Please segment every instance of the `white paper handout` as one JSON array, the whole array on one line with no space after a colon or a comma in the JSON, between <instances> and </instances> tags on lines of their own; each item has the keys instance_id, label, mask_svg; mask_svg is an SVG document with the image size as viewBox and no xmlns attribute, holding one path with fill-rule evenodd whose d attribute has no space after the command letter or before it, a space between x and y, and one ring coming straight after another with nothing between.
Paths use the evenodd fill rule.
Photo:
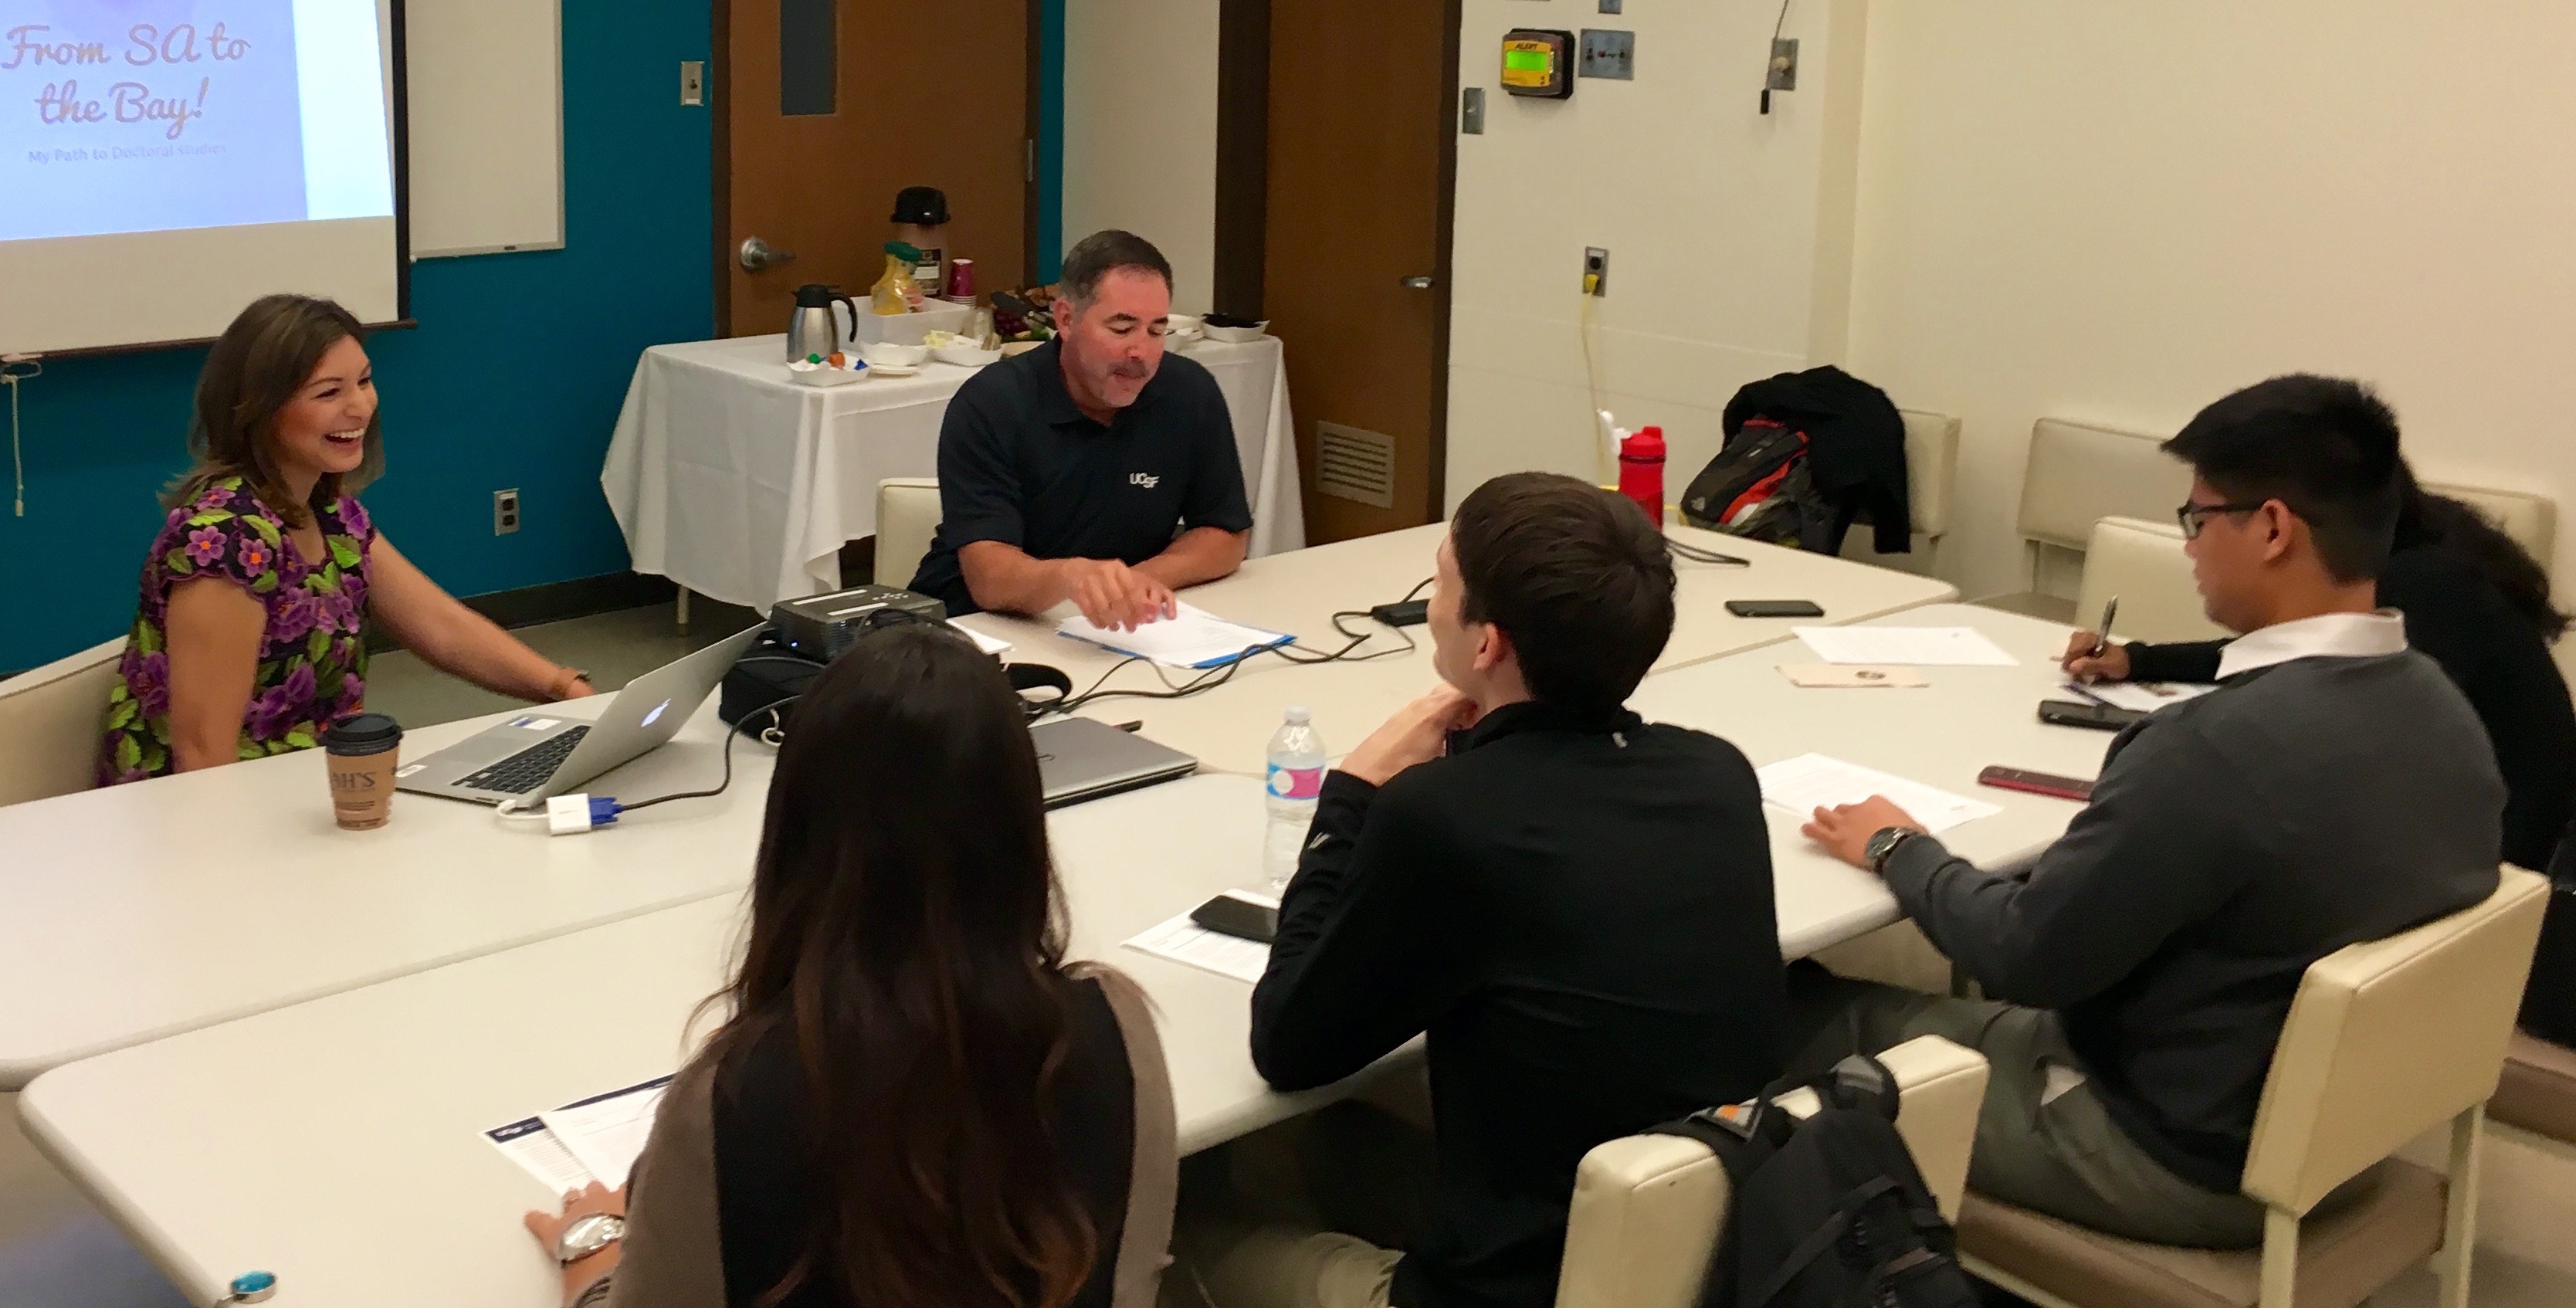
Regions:
<instances>
[{"instance_id":1,"label":"white paper handout","mask_svg":"<svg viewBox=\"0 0 2576 1308\"><path fill-rule=\"evenodd\" d=\"M969 637L980 651L988 655L997 655L1012 649L1012 643L972 628L966 627L951 620L948 625Z\"/></svg>"},{"instance_id":2,"label":"white paper handout","mask_svg":"<svg viewBox=\"0 0 2576 1308\"><path fill-rule=\"evenodd\" d=\"M2016 666L2017 660L1980 631L1969 627L1874 626L1870 627L1793 627L1794 634L1825 662L1841 664Z\"/></svg>"},{"instance_id":3,"label":"white paper handout","mask_svg":"<svg viewBox=\"0 0 2576 1308\"><path fill-rule=\"evenodd\" d=\"M2129 682L2078 683L2070 681L2062 688L2084 699L2108 706L2146 713L2208 693L2215 689L2214 685L2187 683Z\"/></svg>"},{"instance_id":4,"label":"white paper handout","mask_svg":"<svg viewBox=\"0 0 2576 1308\"><path fill-rule=\"evenodd\" d=\"M1215 666L1233 660L1249 650L1292 643L1294 636L1258 629L1218 618L1187 603L1178 603L1175 617L1148 623L1130 632L1098 627L1079 615L1065 619L1058 625L1059 634L1166 666L1196 668Z\"/></svg>"},{"instance_id":5,"label":"white paper handout","mask_svg":"<svg viewBox=\"0 0 2576 1308\"><path fill-rule=\"evenodd\" d=\"M2003 811L1997 805L1960 796L1924 784L1812 752L1756 769L1764 800L1804 820L1817 808L1856 803L1875 795L1887 797L1934 834Z\"/></svg>"},{"instance_id":6,"label":"white paper handout","mask_svg":"<svg viewBox=\"0 0 2576 1308\"><path fill-rule=\"evenodd\" d=\"M557 1194L578 1190L595 1180L622 1187L649 1135L660 1100L671 1078L666 1076L593 1097L484 1132L486 1140Z\"/></svg>"},{"instance_id":7,"label":"white paper handout","mask_svg":"<svg viewBox=\"0 0 2576 1308\"><path fill-rule=\"evenodd\" d=\"M1211 931L1199 926L1186 913L1166 921L1124 942L1126 947L1252 984L1259 981L1267 965L1270 950L1265 943Z\"/></svg>"},{"instance_id":8,"label":"white paper handout","mask_svg":"<svg viewBox=\"0 0 2576 1308\"><path fill-rule=\"evenodd\" d=\"M670 1079L665 1077L589 1099L538 1115L568 1151L606 1185L622 1186L646 1143L659 1104Z\"/></svg>"}]
</instances>

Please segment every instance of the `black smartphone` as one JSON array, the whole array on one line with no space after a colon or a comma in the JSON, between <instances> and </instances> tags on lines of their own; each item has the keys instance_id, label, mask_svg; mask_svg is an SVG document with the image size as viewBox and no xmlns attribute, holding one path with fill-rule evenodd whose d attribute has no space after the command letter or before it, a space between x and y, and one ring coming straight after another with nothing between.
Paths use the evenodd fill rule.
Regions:
<instances>
[{"instance_id":1,"label":"black smartphone","mask_svg":"<svg viewBox=\"0 0 2576 1308\"><path fill-rule=\"evenodd\" d=\"M1754 618L1812 618L1824 616L1825 610L1809 600L1728 600L1723 604L1727 611L1736 616Z\"/></svg>"},{"instance_id":2,"label":"black smartphone","mask_svg":"<svg viewBox=\"0 0 2576 1308\"><path fill-rule=\"evenodd\" d=\"M2143 719L2148 715L2136 711L2107 705L2057 700L2042 700L2038 706L2038 719L2045 723L2117 732Z\"/></svg>"},{"instance_id":3,"label":"black smartphone","mask_svg":"<svg viewBox=\"0 0 2576 1308\"><path fill-rule=\"evenodd\" d=\"M1192 911L1190 920L1207 930L1267 944L1275 937L1277 925L1277 907L1229 890L1211 899Z\"/></svg>"},{"instance_id":4,"label":"black smartphone","mask_svg":"<svg viewBox=\"0 0 2576 1308\"><path fill-rule=\"evenodd\" d=\"M1990 765L1982 770L1978 778L1980 783L1991 787L2020 791L2076 801L2088 801L2095 785L2091 781L2032 771Z\"/></svg>"}]
</instances>

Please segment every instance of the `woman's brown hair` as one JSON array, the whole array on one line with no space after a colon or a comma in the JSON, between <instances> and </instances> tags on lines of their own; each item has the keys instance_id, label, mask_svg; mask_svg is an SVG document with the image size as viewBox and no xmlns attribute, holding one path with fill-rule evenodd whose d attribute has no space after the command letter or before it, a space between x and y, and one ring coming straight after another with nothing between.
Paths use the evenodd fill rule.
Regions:
<instances>
[{"instance_id":1,"label":"woman's brown hair","mask_svg":"<svg viewBox=\"0 0 2576 1308\"><path fill-rule=\"evenodd\" d=\"M235 475L292 529L305 526L314 512L373 481L383 468L380 412L368 422L361 465L349 474L327 474L318 481L308 502L296 503L287 489L274 450L273 419L306 383L326 352L345 337L364 341L364 329L355 317L332 300L291 294L264 296L244 309L211 347L197 385L188 443L195 464L163 493L164 509L175 509L196 499L211 482Z\"/></svg>"},{"instance_id":2,"label":"woman's brown hair","mask_svg":"<svg viewBox=\"0 0 2576 1308\"><path fill-rule=\"evenodd\" d=\"M1054 1121L1053 1090L1070 1057L1072 1013L1062 965L1066 928L1046 835L1037 758L1015 694L993 660L941 625L907 623L869 633L815 679L798 702L773 775L753 880L748 948L733 985L710 1002L731 1001L732 1016L710 1041L719 1084L765 1038L789 1038L801 1073L799 1148L814 1161L819 1210L791 1271L754 1301L773 1306L809 1282L832 1287L842 1301L896 1308L1060 1308L1080 1293L1099 1253L1097 1233L1062 1153L1076 1124Z\"/></svg>"}]
</instances>

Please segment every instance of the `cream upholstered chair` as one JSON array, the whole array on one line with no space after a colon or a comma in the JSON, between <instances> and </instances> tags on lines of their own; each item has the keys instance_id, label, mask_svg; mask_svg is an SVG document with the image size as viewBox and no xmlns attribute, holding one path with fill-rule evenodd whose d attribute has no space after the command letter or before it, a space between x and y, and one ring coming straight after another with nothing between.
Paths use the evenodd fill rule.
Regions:
<instances>
[{"instance_id":1,"label":"cream upholstered chair","mask_svg":"<svg viewBox=\"0 0 2576 1308\"><path fill-rule=\"evenodd\" d=\"M1640 1135L1605 1142L1588 1152L1579 1164L1555 1308L1696 1308L1729 1200L1730 1185L1724 1166L1704 1144L1678 1136ZM1901 1086L1898 1127L1944 1215L1957 1213L1989 1071L1984 1056L1937 1037L1921 1037L1879 1055ZM1803 1118L1819 1107L1811 1091L1779 1100L1781 1107Z\"/></svg>"},{"instance_id":2,"label":"cream upholstered chair","mask_svg":"<svg viewBox=\"0 0 2576 1308\"><path fill-rule=\"evenodd\" d=\"M92 785L108 695L117 682L117 664L127 643L120 637L0 682L0 806L85 790Z\"/></svg>"},{"instance_id":3,"label":"cream upholstered chair","mask_svg":"<svg viewBox=\"0 0 2576 1308\"><path fill-rule=\"evenodd\" d=\"M2545 878L2508 866L2495 893L2478 905L2399 935L2342 949L2309 967L2283 1028L2263 1093L2241 1188L2268 1210L2260 1251L2227 1252L2170 1248L2113 1238L1972 1194L1959 1221L1961 1249L1971 1271L2042 1305L2088 1308L2292 1308L2350 1308L2437 1251L2445 1308L2466 1308L2473 1242L2482 1105L2495 1090L2546 899ZM2390 1156L2411 1139L2447 1121L2452 1131L2448 1178ZM2307 1216L2330 1192L2368 1172L2360 1194L2319 1216Z\"/></svg>"},{"instance_id":4,"label":"cream upholstered chair","mask_svg":"<svg viewBox=\"0 0 2576 1308\"><path fill-rule=\"evenodd\" d=\"M2160 451L2161 437L2064 419L2043 418L2034 423L2015 528L2023 540L2026 591L1978 600L1981 605L2059 621L2077 621L2076 607L2064 598L2062 578L2087 548L2096 521L2109 516L2161 521L2188 495L2189 469Z\"/></svg>"},{"instance_id":5,"label":"cream upholstered chair","mask_svg":"<svg viewBox=\"0 0 2576 1308\"><path fill-rule=\"evenodd\" d=\"M2119 599L2114 635L2151 642L2223 639L2232 634L2206 618L2180 530L2173 523L2109 516L2097 522L2089 538L2075 616L2079 624L2097 623L2108 598Z\"/></svg>"},{"instance_id":6,"label":"cream upholstered chair","mask_svg":"<svg viewBox=\"0 0 2576 1308\"><path fill-rule=\"evenodd\" d=\"M1912 555L1881 555L1871 546L1871 529L1866 522L1856 524L1845 537L1841 556L1896 567L1931 576L1939 542L1946 533L1949 508L1953 497L1960 424L1957 417L1901 409L1908 469L1909 520L1916 547Z\"/></svg>"},{"instance_id":7,"label":"cream upholstered chair","mask_svg":"<svg viewBox=\"0 0 2576 1308\"><path fill-rule=\"evenodd\" d=\"M876 515L876 546L872 580L879 585L900 588L909 585L931 545L942 513L937 480L928 478L897 478L880 481Z\"/></svg>"}]
</instances>

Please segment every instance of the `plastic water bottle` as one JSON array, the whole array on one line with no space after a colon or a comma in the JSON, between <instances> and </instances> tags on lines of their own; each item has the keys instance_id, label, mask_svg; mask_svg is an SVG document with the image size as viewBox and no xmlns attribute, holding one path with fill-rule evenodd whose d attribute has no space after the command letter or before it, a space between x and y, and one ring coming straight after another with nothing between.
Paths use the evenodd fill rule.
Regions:
<instances>
[{"instance_id":1,"label":"plastic water bottle","mask_svg":"<svg viewBox=\"0 0 2576 1308\"><path fill-rule=\"evenodd\" d=\"M1317 806L1327 760L1324 744L1305 706L1286 707L1283 722L1268 744L1266 802L1268 821L1264 844L1264 865L1273 889L1285 886L1294 873Z\"/></svg>"}]
</instances>

